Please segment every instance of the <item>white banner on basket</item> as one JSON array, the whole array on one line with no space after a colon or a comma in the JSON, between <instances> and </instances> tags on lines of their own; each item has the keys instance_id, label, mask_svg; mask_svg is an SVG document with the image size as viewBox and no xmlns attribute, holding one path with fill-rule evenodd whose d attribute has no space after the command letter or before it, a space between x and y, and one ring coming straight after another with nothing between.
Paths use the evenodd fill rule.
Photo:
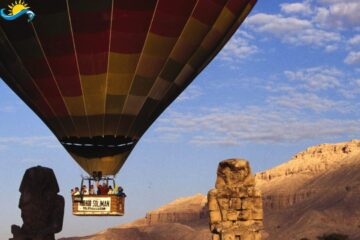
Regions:
<instances>
[{"instance_id":1,"label":"white banner on basket","mask_svg":"<svg viewBox=\"0 0 360 240\"><path fill-rule=\"evenodd\" d=\"M102 197L101 198L93 197L84 197L83 200L83 202L80 202L78 207L78 211L90 211L94 212L99 211L103 212L105 211L110 212L111 208L111 197L106 198Z\"/></svg>"}]
</instances>

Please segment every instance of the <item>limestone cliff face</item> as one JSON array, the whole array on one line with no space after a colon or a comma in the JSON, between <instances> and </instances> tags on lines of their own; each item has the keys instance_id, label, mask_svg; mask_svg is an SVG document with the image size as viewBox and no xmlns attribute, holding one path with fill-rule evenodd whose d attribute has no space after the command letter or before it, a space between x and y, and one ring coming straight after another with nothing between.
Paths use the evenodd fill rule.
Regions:
<instances>
[{"instance_id":1,"label":"limestone cliff face","mask_svg":"<svg viewBox=\"0 0 360 240\"><path fill-rule=\"evenodd\" d=\"M148 225L152 224L167 223L187 223L195 221L198 221L202 219L208 219L207 203L205 195L198 194L192 197L181 198L171 203L153 211L147 213L145 218Z\"/></svg>"},{"instance_id":2,"label":"limestone cliff face","mask_svg":"<svg viewBox=\"0 0 360 240\"><path fill-rule=\"evenodd\" d=\"M351 239L356 239L360 232L360 212L359 208L360 196L360 141L354 140L350 142L331 144L322 144L308 149L294 156L290 161L279 166L256 175L257 184L262 191L264 196L263 200L265 212L265 223L266 231L271 234L268 239L273 240L284 239L300 239L305 237L311 239L316 239L316 237L324 233L339 232L351 236Z\"/></svg>"},{"instance_id":3,"label":"limestone cliff face","mask_svg":"<svg viewBox=\"0 0 360 240\"><path fill-rule=\"evenodd\" d=\"M325 188L329 188L329 186L324 186L320 188L316 186L309 187L308 182L324 174L336 171L340 168L356 162L356 158L360 153L360 140L352 140L354 141L334 144L322 144L308 148L304 151L297 154L289 161L272 169L256 174L257 186L262 190L264 197L264 206L268 209L283 209L294 205L310 198L320 191L324 191ZM345 186L335 183L329 190L334 191L341 191Z\"/></svg>"},{"instance_id":4,"label":"limestone cliff face","mask_svg":"<svg viewBox=\"0 0 360 240\"><path fill-rule=\"evenodd\" d=\"M351 142L347 142L334 144L321 144L316 146L310 147L304 151L297 154L288 162L266 171L256 174L256 180L259 185L263 185L272 180L279 178L283 178L287 176L296 175L300 174L313 176L323 172L331 169L333 165L339 165L346 164L346 159L359 153L360 153L360 140L352 140Z\"/></svg>"}]
</instances>

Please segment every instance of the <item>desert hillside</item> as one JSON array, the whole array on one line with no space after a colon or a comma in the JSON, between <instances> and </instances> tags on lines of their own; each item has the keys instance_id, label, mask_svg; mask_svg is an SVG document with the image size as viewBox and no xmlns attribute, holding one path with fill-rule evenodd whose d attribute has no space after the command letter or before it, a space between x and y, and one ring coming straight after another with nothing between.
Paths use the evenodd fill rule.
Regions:
<instances>
[{"instance_id":1,"label":"desert hillside","mask_svg":"<svg viewBox=\"0 0 360 240\"><path fill-rule=\"evenodd\" d=\"M262 190L265 214L265 229L268 234L267 240L283 240L308 238L310 240L315 240L318 235L335 232L348 235L355 240L360 239L360 140L354 140L350 142L334 144L323 144L309 148L295 155L290 161L269 170L256 174L257 186ZM108 229L102 232L92 236L77 238L68 238L67 240L83 239L114 240L202 240L210 240L211 238L208 228L208 220L205 196L199 194L192 197L179 199L165 206L146 214L145 218L131 223Z\"/></svg>"},{"instance_id":2,"label":"desert hillside","mask_svg":"<svg viewBox=\"0 0 360 240\"><path fill-rule=\"evenodd\" d=\"M264 198L265 224L267 232L271 234L269 239L299 239L306 237L310 239L314 239L322 233L339 232L345 234L350 235L352 239L360 239L360 145L360 141L354 140L349 142L334 144L323 144L309 148L293 157L290 161L279 166L261 173L257 174L256 178L258 187L262 190Z\"/></svg>"},{"instance_id":3,"label":"desert hillside","mask_svg":"<svg viewBox=\"0 0 360 240\"><path fill-rule=\"evenodd\" d=\"M134 222L108 229L95 235L85 237L67 238L61 240L206 240L212 239L208 229L207 200L205 196L201 194L198 194L194 196L178 199L158 209L147 213L145 217Z\"/></svg>"}]
</instances>

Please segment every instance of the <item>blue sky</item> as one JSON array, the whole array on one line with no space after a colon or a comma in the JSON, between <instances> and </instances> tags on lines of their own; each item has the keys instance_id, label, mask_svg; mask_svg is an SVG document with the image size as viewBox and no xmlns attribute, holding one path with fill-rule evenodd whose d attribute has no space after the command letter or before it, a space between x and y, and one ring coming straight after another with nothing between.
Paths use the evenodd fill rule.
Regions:
<instances>
[{"instance_id":1,"label":"blue sky","mask_svg":"<svg viewBox=\"0 0 360 240\"><path fill-rule=\"evenodd\" d=\"M71 215L69 190L80 182L80 176L85 174L60 145L43 123L9 89L4 83L0 81L0 158L2 163L0 192L1 210L0 239L10 238L10 224L21 224L20 213L17 207L19 195L17 190L24 172L27 168L38 164L53 168L57 175L61 190L67 201L64 228L60 236L69 236L91 234L108 227L117 225L143 216L147 212L179 197L207 192L214 185L216 168L219 161L227 158L240 157L250 161L255 173L288 160L296 153L312 145L327 142L347 141L359 138L360 128L359 114L360 70L360 1L353 0L265 1L260 0L248 19L219 55L180 97L169 107L144 136L117 177L118 182L125 187L127 193L126 216L122 218L79 218Z\"/></svg>"}]
</instances>

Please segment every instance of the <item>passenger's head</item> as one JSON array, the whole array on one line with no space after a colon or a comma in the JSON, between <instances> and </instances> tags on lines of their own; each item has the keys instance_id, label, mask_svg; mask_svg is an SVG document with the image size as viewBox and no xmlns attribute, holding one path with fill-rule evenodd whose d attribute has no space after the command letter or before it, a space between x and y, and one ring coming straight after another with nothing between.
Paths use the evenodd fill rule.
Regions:
<instances>
[{"instance_id":1,"label":"passenger's head","mask_svg":"<svg viewBox=\"0 0 360 240\"><path fill-rule=\"evenodd\" d=\"M123 190L123 189L120 185L118 188L119 193L120 192L124 191Z\"/></svg>"},{"instance_id":2,"label":"passenger's head","mask_svg":"<svg viewBox=\"0 0 360 240\"><path fill-rule=\"evenodd\" d=\"M75 187L75 191L79 191L79 188L77 187Z\"/></svg>"},{"instance_id":3,"label":"passenger's head","mask_svg":"<svg viewBox=\"0 0 360 240\"><path fill-rule=\"evenodd\" d=\"M102 185L105 187L107 186L107 183L104 181Z\"/></svg>"}]
</instances>

